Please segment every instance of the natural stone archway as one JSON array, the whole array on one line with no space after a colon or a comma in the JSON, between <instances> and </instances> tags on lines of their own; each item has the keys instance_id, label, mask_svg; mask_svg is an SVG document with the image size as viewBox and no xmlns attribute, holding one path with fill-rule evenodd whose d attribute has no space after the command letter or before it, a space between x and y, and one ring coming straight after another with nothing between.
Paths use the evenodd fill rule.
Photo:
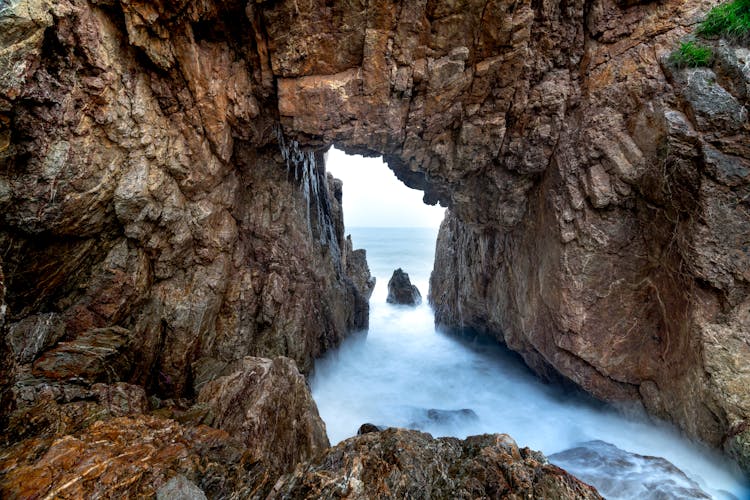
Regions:
<instances>
[{"instance_id":1,"label":"natural stone archway","mask_svg":"<svg viewBox=\"0 0 750 500\"><path fill-rule=\"evenodd\" d=\"M407 185L424 190L426 201L451 207L441 232L431 296L440 323L489 331L517 352L540 374L568 378L598 397L613 402L641 402L651 413L675 422L692 435L745 457L750 409L748 351L748 168L747 74L733 70L744 52L724 46L715 74L709 70L671 71L661 59L716 1L491 0L391 2L310 0L246 2L233 1L29 0L4 6L0 82L0 236L7 301L6 336L13 357L21 362L14 376L15 404L30 405L47 392L66 402L67 381L36 359L61 339L74 342L92 330L118 326L135 356L119 376L163 397L192 397L194 380L246 355L290 355L303 367L362 322L362 296L350 279L342 230L322 164L322 150L333 143L350 152L381 155Z\"/></svg>"}]
</instances>

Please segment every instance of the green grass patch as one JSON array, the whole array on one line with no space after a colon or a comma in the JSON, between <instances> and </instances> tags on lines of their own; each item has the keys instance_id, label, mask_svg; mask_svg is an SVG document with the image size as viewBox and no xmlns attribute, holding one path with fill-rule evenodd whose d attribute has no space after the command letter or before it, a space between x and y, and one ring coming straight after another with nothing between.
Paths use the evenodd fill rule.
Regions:
<instances>
[{"instance_id":1,"label":"green grass patch","mask_svg":"<svg viewBox=\"0 0 750 500\"><path fill-rule=\"evenodd\" d=\"M709 67L713 58L713 53L711 48L693 41L681 42L681 46L671 54L669 59L676 67Z\"/></svg>"},{"instance_id":2,"label":"green grass patch","mask_svg":"<svg viewBox=\"0 0 750 500\"><path fill-rule=\"evenodd\" d=\"M697 29L697 34L703 36L721 36L736 41L740 41L747 42L750 38L750 0L733 0L733 1L723 4L714 8L707 14L706 18Z\"/></svg>"}]
</instances>

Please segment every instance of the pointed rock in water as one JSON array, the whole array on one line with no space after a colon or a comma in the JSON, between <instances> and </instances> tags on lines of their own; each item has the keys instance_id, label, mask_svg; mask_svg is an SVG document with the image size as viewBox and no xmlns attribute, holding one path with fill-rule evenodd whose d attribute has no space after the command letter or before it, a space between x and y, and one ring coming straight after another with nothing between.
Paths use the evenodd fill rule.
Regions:
<instances>
[{"instance_id":1,"label":"pointed rock in water","mask_svg":"<svg viewBox=\"0 0 750 500\"><path fill-rule=\"evenodd\" d=\"M429 434L410 430L390 428L380 432L371 432L345 440L311 462L298 466L294 472L280 478L266 498L318 498L322 499L345 498L514 498L601 499L594 488L578 480L560 468L547 462L544 456L527 448L519 449L513 439L503 434L472 436L463 441L455 438L434 438Z\"/></svg>"},{"instance_id":2,"label":"pointed rock in water","mask_svg":"<svg viewBox=\"0 0 750 500\"><path fill-rule=\"evenodd\" d=\"M577 447L549 456L550 461L562 467L582 480L594 485L601 493L612 499L638 498L646 500L668 498L695 499L708 499L712 497L702 490L698 484L670 462L662 457L645 456L628 452L604 441L596 440L583 443Z\"/></svg>"},{"instance_id":3,"label":"pointed rock in water","mask_svg":"<svg viewBox=\"0 0 750 500\"><path fill-rule=\"evenodd\" d=\"M421 295L416 286L411 284L408 274L398 267L394 272L388 283L388 294L387 301L388 303L408 305L419 305L421 302Z\"/></svg>"}]
</instances>

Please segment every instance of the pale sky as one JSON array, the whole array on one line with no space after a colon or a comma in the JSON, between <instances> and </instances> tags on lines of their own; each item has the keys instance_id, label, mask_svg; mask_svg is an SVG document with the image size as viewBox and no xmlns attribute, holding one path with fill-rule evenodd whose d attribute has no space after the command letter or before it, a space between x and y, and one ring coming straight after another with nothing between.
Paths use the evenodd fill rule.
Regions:
<instances>
[{"instance_id":1,"label":"pale sky","mask_svg":"<svg viewBox=\"0 0 750 500\"><path fill-rule=\"evenodd\" d=\"M380 158L366 158L358 155L351 156L332 147L327 154L326 169L343 182L343 201L344 223L347 228L358 227L438 227L443 219L445 209L439 206L430 206L423 203L421 191L408 188L402 183Z\"/></svg>"}]
</instances>

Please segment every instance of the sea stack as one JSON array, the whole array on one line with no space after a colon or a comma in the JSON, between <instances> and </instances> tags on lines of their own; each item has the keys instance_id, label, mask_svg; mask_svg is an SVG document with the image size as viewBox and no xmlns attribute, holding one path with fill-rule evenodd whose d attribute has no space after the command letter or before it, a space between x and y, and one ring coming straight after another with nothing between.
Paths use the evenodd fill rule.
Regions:
<instances>
[{"instance_id":1,"label":"sea stack","mask_svg":"<svg viewBox=\"0 0 750 500\"><path fill-rule=\"evenodd\" d=\"M394 272L388 283L388 293L387 302L392 304L411 305L415 306L420 304L422 300L421 295L416 286L411 283L408 274L398 267Z\"/></svg>"}]
</instances>

